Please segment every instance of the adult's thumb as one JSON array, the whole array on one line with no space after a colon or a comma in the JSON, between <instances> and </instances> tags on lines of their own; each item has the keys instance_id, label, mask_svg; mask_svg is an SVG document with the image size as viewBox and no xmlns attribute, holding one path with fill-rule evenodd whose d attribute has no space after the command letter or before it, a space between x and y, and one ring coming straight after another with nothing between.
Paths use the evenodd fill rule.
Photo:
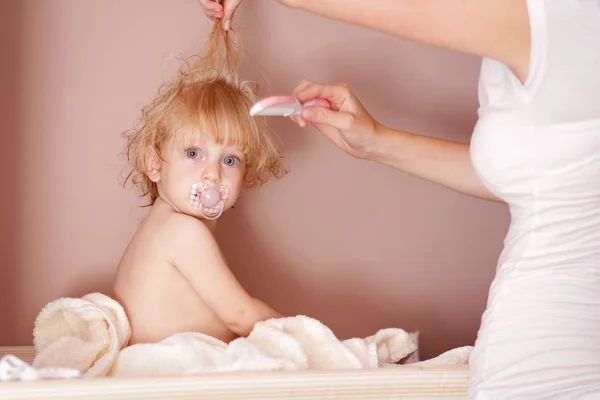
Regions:
<instances>
[{"instance_id":1,"label":"adult's thumb","mask_svg":"<svg viewBox=\"0 0 600 400\"><path fill-rule=\"evenodd\" d=\"M231 21L236 10L239 5L240 1L236 0L227 0L223 2L223 8L224 12L223 19L226 23L227 24L227 28L229 28Z\"/></svg>"},{"instance_id":2,"label":"adult's thumb","mask_svg":"<svg viewBox=\"0 0 600 400\"><path fill-rule=\"evenodd\" d=\"M305 120L314 123L328 125L341 130L349 129L352 125L354 121L354 116L351 114L346 112L336 111L320 107L307 107L302 110L301 115Z\"/></svg>"}]
</instances>

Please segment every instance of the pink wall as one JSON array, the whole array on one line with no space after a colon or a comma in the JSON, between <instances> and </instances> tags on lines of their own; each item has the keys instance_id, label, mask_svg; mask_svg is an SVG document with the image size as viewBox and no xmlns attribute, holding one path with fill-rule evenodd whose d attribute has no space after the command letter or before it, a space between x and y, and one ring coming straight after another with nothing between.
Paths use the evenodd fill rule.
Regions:
<instances>
[{"instance_id":1,"label":"pink wall","mask_svg":"<svg viewBox=\"0 0 600 400\"><path fill-rule=\"evenodd\" d=\"M0 345L30 344L33 321L45 303L62 296L79 296L91 291L110 293L110 284L118 259L143 212L133 192L118 185L123 163L118 157L123 145L120 133L131 126L140 107L154 94L163 77L178 65L162 59L166 53L191 53L201 42L209 26L194 0L25 0L0 3L0 36L2 51L0 105L0 169L2 188L0 207L2 273L0 284ZM363 336L387 326L421 330L422 356L427 357L474 340L508 219L506 207L471 199L382 166L350 159L312 130L301 130L286 120L272 120L282 142L290 174L242 197L235 210L224 216L217 235L232 268L247 289L285 314L307 314L328 323L339 336ZM248 1L240 8L239 19L246 50L255 63L247 66L248 77L261 80L265 94L286 93L303 78L349 82L375 116L385 123L452 140L468 141L476 116L477 59L416 45L289 10L267 1ZM324 204L308 194L316 192L329 201ZM262 81L260 67L270 81Z\"/></svg>"}]
</instances>

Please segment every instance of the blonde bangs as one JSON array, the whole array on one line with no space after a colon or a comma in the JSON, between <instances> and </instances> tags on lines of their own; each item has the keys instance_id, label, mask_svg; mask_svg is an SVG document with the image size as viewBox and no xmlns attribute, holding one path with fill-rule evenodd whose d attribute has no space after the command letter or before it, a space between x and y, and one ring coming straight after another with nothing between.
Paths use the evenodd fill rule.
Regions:
<instances>
[{"instance_id":1,"label":"blonde bangs","mask_svg":"<svg viewBox=\"0 0 600 400\"><path fill-rule=\"evenodd\" d=\"M168 140L172 140L180 146L189 147L207 139L221 145L237 148L243 153L246 159L246 165L252 175L262 175L265 168L272 171L279 170L279 155L267 132L264 117L253 117L248 114L253 101L252 97L221 80L215 80L211 82L197 83L181 90L179 94L174 98L174 111L171 116L171 128L179 127L179 129L170 129Z\"/></svg>"},{"instance_id":2,"label":"blonde bangs","mask_svg":"<svg viewBox=\"0 0 600 400\"><path fill-rule=\"evenodd\" d=\"M186 89L176 101L178 110L175 114L183 117L181 132L173 132L175 140L186 145L190 145L199 140L208 139L222 145L235 147L249 156L257 153L261 146L262 137L261 121L250 116L249 111L251 103L244 95L224 82L219 80L206 84L198 84L199 87Z\"/></svg>"}]
</instances>

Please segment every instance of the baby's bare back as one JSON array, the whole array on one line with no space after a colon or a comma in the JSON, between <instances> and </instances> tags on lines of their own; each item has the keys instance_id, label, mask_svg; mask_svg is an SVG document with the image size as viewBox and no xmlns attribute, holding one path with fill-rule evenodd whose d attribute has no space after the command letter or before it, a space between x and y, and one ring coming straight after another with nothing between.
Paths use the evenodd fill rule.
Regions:
<instances>
[{"instance_id":1,"label":"baby's bare back","mask_svg":"<svg viewBox=\"0 0 600 400\"><path fill-rule=\"evenodd\" d=\"M128 245L120 262L113 287L116 298L125 309L132 329L130 344L156 342L180 332L200 332L227 342L237 337L202 300L176 266L169 261L168 252L168 242L161 241L161 230L166 216L150 214Z\"/></svg>"}]
</instances>

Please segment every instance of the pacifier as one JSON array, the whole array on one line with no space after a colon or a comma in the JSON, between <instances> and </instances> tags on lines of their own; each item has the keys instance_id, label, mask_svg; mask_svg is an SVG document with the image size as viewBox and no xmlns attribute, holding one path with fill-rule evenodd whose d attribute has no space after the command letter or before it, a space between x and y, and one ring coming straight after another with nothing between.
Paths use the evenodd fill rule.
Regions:
<instances>
[{"instance_id":1,"label":"pacifier","mask_svg":"<svg viewBox=\"0 0 600 400\"><path fill-rule=\"evenodd\" d=\"M194 183L191 187L189 198L190 203L197 211L201 212L206 219L215 220L222 214L226 202L228 198L228 191L227 187L222 185L217 188L209 186L204 183Z\"/></svg>"}]
</instances>

